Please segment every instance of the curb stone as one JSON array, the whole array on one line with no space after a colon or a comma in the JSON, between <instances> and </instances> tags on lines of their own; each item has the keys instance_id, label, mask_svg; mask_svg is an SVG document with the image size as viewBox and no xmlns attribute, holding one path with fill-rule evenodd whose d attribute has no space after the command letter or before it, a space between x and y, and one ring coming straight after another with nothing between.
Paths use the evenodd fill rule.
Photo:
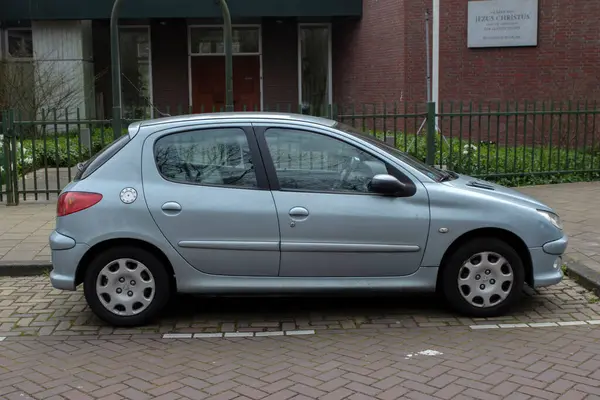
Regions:
<instances>
[{"instance_id":1,"label":"curb stone","mask_svg":"<svg viewBox=\"0 0 600 400\"><path fill-rule=\"evenodd\" d=\"M573 259L573 258L567 256L563 256L563 262L566 267L566 275L585 288L592 291L596 296L600 296L600 273L594 270L582 263Z\"/></svg>"},{"instance_id":2,"label":"curb stone","mask_svg":"<svg viewBox=\"0 0 600 400\"><path fill-rule=\"evenodd\" d=\"M0 277L13 277L32 276L43 275L51 270L52 270L52 263L48 261L0 261Z\"/></svg>"}]
</instances>

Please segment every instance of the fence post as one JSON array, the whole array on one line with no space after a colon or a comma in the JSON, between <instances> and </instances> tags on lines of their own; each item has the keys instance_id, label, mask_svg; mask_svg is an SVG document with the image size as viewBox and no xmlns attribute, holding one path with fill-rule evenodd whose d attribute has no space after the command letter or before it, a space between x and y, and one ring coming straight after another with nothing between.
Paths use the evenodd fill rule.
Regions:
<instances>
[{"instance_id":1,"label":"fence post","mask_svg":"<svg viewBox=\"0 0 600 400\"><path fill-rule=\"evenodd\" d=\"M435 162L435 141L436 127L435 120L436 116L435 109L435 102L427 102L427 117L426 156L426 163L429 165L433 165Z\"/></svg>"},{"instance_id":2,"label":"fence post","mask_svg":"<svg viewBox=\"0 0 600 400\"><path fill-rule=\"evenodd\" d=\"M18 180L15 155L16 155L16 140L13 140L14 132L14 114L13 110L9 110L3 114L2 122L3 144L5 175L4 173L6 189L7 206L13 206L18 205Z\"/></svg>"}]
</instances>

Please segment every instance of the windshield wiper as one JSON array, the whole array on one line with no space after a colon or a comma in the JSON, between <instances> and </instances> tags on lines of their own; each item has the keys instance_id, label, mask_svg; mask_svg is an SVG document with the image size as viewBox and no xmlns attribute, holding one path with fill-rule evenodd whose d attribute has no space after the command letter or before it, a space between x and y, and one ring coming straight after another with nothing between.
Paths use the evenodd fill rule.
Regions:
<instances>
[{"instance_id":1,"label":"windshield wiper","mask_svg":"<svg viewBox=\"0 0 600 400\"><path fill-rule=\"evenodd\" d=\"M440 172L442 176L438 179L438 182L442 182L450 180L450 178L455 178L454 173L447 171L437 167L432 167L435 169Z\"/></svg>"},{"instance_id":2,"label":"windshield wiper","mask_svg":"<svg viewBox=\"0 0 600 400\"><path fill-rule=\"evenodd\" d=\"M452 178L452 175L446 172L445 171L439 179L438 182L444 182L452 179L449 178Z\"/></svg>"}]
</instances>

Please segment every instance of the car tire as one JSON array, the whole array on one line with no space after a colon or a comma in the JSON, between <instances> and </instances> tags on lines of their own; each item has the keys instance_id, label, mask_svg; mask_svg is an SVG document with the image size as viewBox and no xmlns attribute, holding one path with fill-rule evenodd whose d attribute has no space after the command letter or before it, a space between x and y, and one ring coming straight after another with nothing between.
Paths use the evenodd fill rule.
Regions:
<instances>
[{"instance_id":1,"label":"car tire","mask_svg":"<svg viewBox=\"0 0 600 400\"><path fill-rule=\"evenodd\" d=\"M84 280L84 294L88 304L94 313L102 320L112 325L122 327L130 327L143 325L158 316L168 302L171 294L170 277L162 262L151 253L141 248L128 246L121 246L107 249L95 257L91 262L85 273Z\"/></svg>"},{"instance_id":2,"label":"car tire","mask_svg":"<svg viewBox=\"0 0 600 400\"><path fill-rule=\"evenodd\" d=\"M524 283L524 266L521 258L512 246L497 238L478 238L465 243L452 254L442 268L442 291L450 305L460 313L472 317L485 318L501 316L520 300Z\"/></svg>"}]
</instances>

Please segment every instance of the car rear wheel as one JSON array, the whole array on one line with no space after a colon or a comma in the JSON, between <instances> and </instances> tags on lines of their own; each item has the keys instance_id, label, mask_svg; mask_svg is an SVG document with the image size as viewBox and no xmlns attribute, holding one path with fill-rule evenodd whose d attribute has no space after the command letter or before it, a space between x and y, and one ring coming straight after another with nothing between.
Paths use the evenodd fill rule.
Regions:
<instances>
[{"instance_id":1,"label":"car rear wheel","mask_svg":"<svg viewBox=\"0 0 600 400\"><path fill-rule=\"evenodd\" d=\"M148 251L135 247L114 247L103 252L93 259L86 272L84 280L84 293L87 301L92 310L98 317L112 325L119 326L133 326L142 325L157 316L169 300L170 292L169 277L164 267L158 258Z\"/></svg>"},{"instance_id":2,"label":"car rear wheel","mask_svg":"<svg viewBox=\"0 0 600 400\"><path fill-rule=\"evenodd\" d=\"M507 312L520 298L524 283L524 268L522 260L516 251L509 245L503 241L495 238L478 238L466 243L451 255L447 263L443 266L442 277L443 293L451 305L459 312L474 317L492 317L499 316Z\"/></svg>"}]
</instances>

